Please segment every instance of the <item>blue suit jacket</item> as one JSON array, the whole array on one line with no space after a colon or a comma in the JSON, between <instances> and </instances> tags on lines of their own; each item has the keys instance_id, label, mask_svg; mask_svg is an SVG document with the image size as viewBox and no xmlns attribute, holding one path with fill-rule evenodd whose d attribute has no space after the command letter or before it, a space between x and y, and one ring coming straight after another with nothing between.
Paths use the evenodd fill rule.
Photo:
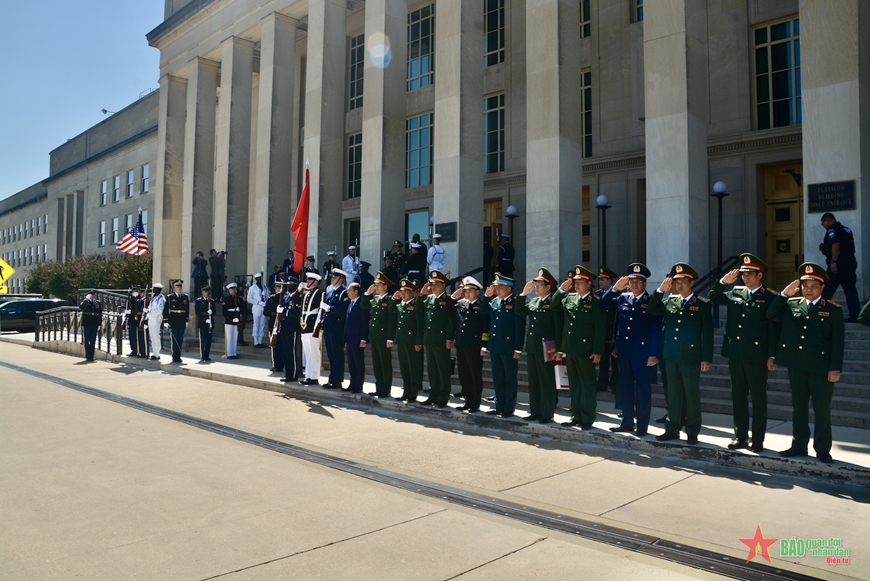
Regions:
<instances>
[{"instance_id":1,"label":"blue suit jacket","mask_svg":"<svg viewBox=\"0 0 870 581\"><path fill-rule=\"evenodd\" d=\"M617 332L613 352L620 357L637 358L645 361L649 356L661 357L662 341L662 317L647 314L647 307L650 301L650 295L645 290L633 305L631 301L631 293L627 291L621 294L613 290L608 290L600 299L601 305L609 311L616 308L617 314Z\"/></svg>"},{"instance_id":2,"label":"blue suit jacket","mask_svg":"<svg viewBox=\"0 0 870 581\"><path fill-rule=\"evenodd\" d=\"M350 302L344 284L334 290L331 285L326 289L324 302L330 307L329 312L324 312L323 323L323 332L329 334L340 334L344 332L347 316L347 312Z\"/></svg>"},{"instance_id":3,"label":"blue suit jacket","mask_svg":"<svg viewBox=\"0 0 870 581\"><path fill-rule=\"evenodd\" d=\"M362 309L360 302L362 299L361 297L354 303L352 303L348 309L344 332L345 342L357 347L361 341L367 341L369 328L368 312Z\"/></svg>"}]
</instances>

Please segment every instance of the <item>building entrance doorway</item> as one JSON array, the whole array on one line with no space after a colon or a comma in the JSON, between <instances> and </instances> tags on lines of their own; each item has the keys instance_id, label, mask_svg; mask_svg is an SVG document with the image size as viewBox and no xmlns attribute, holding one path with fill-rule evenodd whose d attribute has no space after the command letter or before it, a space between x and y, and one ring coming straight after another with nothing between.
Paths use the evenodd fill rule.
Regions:
<instances>
[{"instance_id":1,"label":"building entrance doorway","mask_svg":"<svg viewBox=\"0 0 870 581\"><path fill-rule=\"evenodd\" d=\"M766 227L765 259L769 268L768 274L765 278L765 286L780 290L795 279L797 269L803 260L803 218L804 214L802 189L794 176L802 176L802 163L796 163L772 166L764 168L765 221ZM783 173L791 169L794 173Z\"/></svg>"}]
</instances>

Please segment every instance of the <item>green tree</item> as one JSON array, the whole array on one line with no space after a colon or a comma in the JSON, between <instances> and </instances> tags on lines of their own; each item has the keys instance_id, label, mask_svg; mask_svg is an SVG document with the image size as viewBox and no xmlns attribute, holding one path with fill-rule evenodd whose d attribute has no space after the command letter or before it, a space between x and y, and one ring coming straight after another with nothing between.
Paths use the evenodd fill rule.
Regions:
<instances>
[{"instance_id":1,"label":"green tree","mask_svg":"<svg viewBox=\"0 0 870 581\"><path fill-rule=\"evenodd\" d=\"M49 261L34 266L30 271L26 284L28 292L41 294L75 302L77 290L82 288L125 289L134 284L150 285L150 275L152 268L152 256L139 257L123 254L106 254L71 258L65 262Z\"/></svg>"}]
</instances>

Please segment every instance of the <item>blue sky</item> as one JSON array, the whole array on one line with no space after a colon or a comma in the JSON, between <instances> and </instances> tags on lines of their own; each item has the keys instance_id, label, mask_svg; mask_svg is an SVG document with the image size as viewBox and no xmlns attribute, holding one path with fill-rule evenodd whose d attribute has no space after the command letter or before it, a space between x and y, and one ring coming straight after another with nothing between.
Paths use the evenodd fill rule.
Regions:
<instances>
[{"instance_id":1,"label":"blue sky","mask_svg":"<svg viewBox=\"0 0 870 581\"><path fill-rule=\"evenodd\" d=\"M144 90L158 87L159 55L157 49L148 46L144 35L162 21L164 0L0 0L0 71L4 80L0 95L0 200L48 177L50 151L105 118L100 109L117 111L135 101Z\"/></svg>"}]
</instances>

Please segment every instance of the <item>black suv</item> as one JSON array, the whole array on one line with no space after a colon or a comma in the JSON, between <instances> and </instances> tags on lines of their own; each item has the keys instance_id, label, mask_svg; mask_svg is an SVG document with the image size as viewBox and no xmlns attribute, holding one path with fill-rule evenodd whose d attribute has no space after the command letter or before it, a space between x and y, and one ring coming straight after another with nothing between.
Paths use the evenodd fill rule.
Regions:
<instances>
[{"instance_id":1,"label":"black suv","mask_svg":"<svg viewBox=\"0 0 870 581\"><path fill-rule=\"evenodd\" d=\"M69 301L58 299L17 299L3 303L0 307L0 331L35 332L36 312L72 305Z\"/></svg>"}]
</instances>

